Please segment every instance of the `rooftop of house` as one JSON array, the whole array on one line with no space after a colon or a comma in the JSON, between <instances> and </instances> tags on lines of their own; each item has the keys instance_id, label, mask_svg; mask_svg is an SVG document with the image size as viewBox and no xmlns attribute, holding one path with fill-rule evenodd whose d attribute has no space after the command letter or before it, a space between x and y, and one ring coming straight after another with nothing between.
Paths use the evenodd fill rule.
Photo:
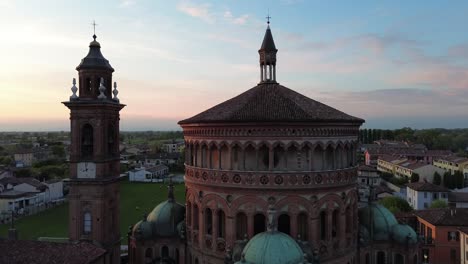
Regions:
<instances>
[{"instance_id":1,"label":"rooftop of house","mask_svg":"<svg viewBox=\"0 0 468 264\"><path fill-rule=\"evenodd\" d=\"M0 263L14 263L18 264L41 263L55 263L82 264L93 263L105 254L106 250L103 249L91 243L86 242L70 243L63 243L47 242L28 240L4 240L0 239L0 259Z\"/></svg>"},{"instance_id":2,"label":"rooftop of house","mask_svg":"<svg viewBox=\"0 0 468 264\"><path fill-rule=\"evenodd\" d=\"M456 156L448 156L438 159L439 161L443 161L455 163L463 163L468 162L468 158Z\"/></svg>"},{"instance_id":3,"label":"rooftop of house","mask_svg":"<svg viewBox=\"0 0 468 264\"><path fill-rule=\"evenodd\" d=\"M358 171L376 172L379 172L375 167L366 165L361 165L358 167Z\"/></svg>"},{"instance_id":4,"label":"rooftop of house","mask_svg":"<svg viewBox=\"0 0 468 264\"><path fill-rule=\"evenodd\" d=\"M407 187L416 191L435 192L450 192L450 190L448 188L430 183L425 181L421 181L423 182L415 182L407 184Z\"/></svg>"},{"instance_id":5,"label":"rooftop of house","mask_svg":"<svg viewBox=\"0 0 468 264\"><path fill-rule=\"evenodd\" d=\"M468 227L468 208L439 208L435 209L418 210L414 211L414 215L436 226L451 226Z\"/></svg>"},{"instance_id":6,"label":"rooftop of house","mask_svg":"<svg viewBox=\"0 0 468 264\"><path fill-rule=\"evenodd\" d=\"M451 202L468 202L468 192L451 192L450 194L449 192L448 201Z\"/></svg>"}]
</instances>

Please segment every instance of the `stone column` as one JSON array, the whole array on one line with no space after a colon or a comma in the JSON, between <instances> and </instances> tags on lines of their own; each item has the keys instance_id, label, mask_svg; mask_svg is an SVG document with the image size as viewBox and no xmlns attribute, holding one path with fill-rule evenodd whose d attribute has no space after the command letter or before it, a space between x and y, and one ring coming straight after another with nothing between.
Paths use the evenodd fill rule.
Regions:
<instances>
[{"instance_id":1,"label":"stone column","mask_svg":"<svg viewBox=\"0 0 468 264\"><path fill-rule=\"evenodd\" d=\"M336 157L336 148L333 148L332 155L333 159L332 160L332 169L336 169L337 167L336 160L337 162Z\"/></svg>"},{"instance_id":2,"label":"stone column","mask_svg":"<svg viewBox=\"0 0 468 264\"><path fill-rule=\"evenodd\" d=\"M276 65L273 65L273 80L276 81Z\"/></svg>"},{"instance_id":3,"label":"stone column","mask_svg":"<svg viewBox=\"0 0 468 264\"><path fill-rule=\"evenodd\" d=\"M253 237L254 233L254 218L253 214L247 214L247 231L249 239L251 239Z\"/></svg>"},{"instance_id":4,"label":"stone column","mask_svg":"<svg viewBox=\"0 0 468 264\"><path fill-rule=\"evenodd\" d=\"M259 170L259 157L258 159L259 155L259 149L257 148L255 148L255 160L256 158L255 166L256 166L254 170L257 171Z\"/></svg>"},{"instance_id":5,"label":"stone column","mask_svg":"<svg viewBox=\"0 0 468 264\"><path fill-rule=\"evenodd\" d=\"M218 218L218 214L217 210L212 210L212 248L214 252L216 249L216 240L218 237L218 231L219 227L218 225L219 223Z\"/></svg>"},{"instance_id":6,"label":"stone column","mask_svg":"<svg viewBox=\"0 0 468 264\"><path fill-rule=\"evenodd\" d=\"M241 149L241 155L242 153L241 157L242 156L240 160L241 160L241 170L245 171L245 149L243 149L245 148Z\"/></svg>"},{"instance_id":7,"label":"stone column","mask_svg":"<svg viewBox=\"0 0 468 264\"><path fill-rule=\"evenodd\" d=\"M284 161L283 170L287 170L288 166L287 168L288 156L288 152L287 148L284 148L283 151L284 155L284 159L283 157Z\"/></svg>"},{"instance_id":8,"label":"stone column","mask_svg":"<svg viewBox=\"0 0 468 264\"><path fill-rule=\"evenodd\" d=\"M267 80L267 66L265 65L263 65L264 75L264 80Z\"/></svg>"},{"instance_id":9,"label":"stone column","mask_svg":"<svg viewBox=\"0 0 468 264\"><path fill-rule=\"evenodd\" d=\"M263 81L263 69L261 64L260 67L260 75L261 79L260 77L261 81Z\"/></svg>"},{"instance_id":10,"label":"stone column","mask_svg":"<svg viewBox=\"0 0 468 264\"><path fill-rule=\"evenodd\" d=\"M230 246L232 250L233 245L234 247L234 242L236 239L236 228L235 221L234 217L227 214L227 212L225 212L226 214L226 226L225 231L226 247L229 246Z\"/></svg>"},{"instance_id":11,"label":"stone column","mask_svg":"<svg viewBox=\"0 0 468 264\"><path fill-rule=\"evenodd\" d=\"M349 223L346 223L346 216L345 212L340 212L339 215L340 218L338 223L339 223L338 227L337 228L338 235L337 237L339 240L339 247L341 250L345 248L347 246L346 243L346 225Z\"/></svg>"},{"instance_id":12,"label":"stone column","mask_svg":"<svg viewBox=\"0 0 468 264\"><path fill-rule=\"evenodd\" d=\"M225 169L231 170L233 169L232 162L233 164L232 159L232 148L229 144L227 152L228 157L227 155L228 164L226 169L225 167Z\"/></svg>"},{"instance_id":13,"label":"stone column","mask_svg":"<svg viewBox=\"0 0 468 264\"><path fill-rule=\"evenodd\" d=\"M313 160L314 149L310 148L309 149L308 153L309 159L308 165L309 171L311 171L315 169L314 167Z\"/></svg>"},{"instance_id":14,"label":"stone column","mask_svg":"<svg viewBox=\"0 0 468 264\"><path fill-rule=\"evenodd\" d=\"M204 218L205 210L200 205L198 212L198 222L199 230L198 228L199 248L201 249L205 248L204 240L205 236L205 223Z\"/></svg>"},{"instance_id":15,"label":"stone column","mask_svg":"<svg viewBox=\"0 0 468 264\"><path fill-rule=\"evenodd\" d=\"M218 150L218 169L224 169L226 168L222 168L222 155L221 157L222 153L222 148L221 146Z\"/></svg>"},{"instance_id":16,"label":"stone column","mask_svg":"<svg viewBox=\"0 0 468 264\"><path fill-rule=\"evenodd\" d=\"M210 169L213 169L212 164L212 151L211 147L208 147L207 151L208 155L207 167Z\"/></svg>"},{"instance_id":17,"label":"stone column","mask_svg":"<svg viewBox=\"0 0 468 264\"><path fill-rule=\"evenodd\" d=\"M272 64L268 65L269 69L269 79L272 80L273 79L272 72L272 65L270 65Z\"/></svg>"},{"instance_id":18,"label":"stone column","mask_svg":"<svg viewBox=\"0 0 468 264\"><path fill-rule=\"evenodd\" d=\"M298 229L297 224L297 220L298 214L294 213L290 215L290 232L291 236L293 239L297 239ZM301 239L303 239L302 237Z\"/></svg>"},{"instance_id":19,"label":"stone column","mask_svg":"<svg viewBox=\"0 0 468 264\"><path fill-rule=\"evenodd\" d=\"M326 148L322 150L322 171L325 170L326 170Z\"/></svg>"}]
</instances>

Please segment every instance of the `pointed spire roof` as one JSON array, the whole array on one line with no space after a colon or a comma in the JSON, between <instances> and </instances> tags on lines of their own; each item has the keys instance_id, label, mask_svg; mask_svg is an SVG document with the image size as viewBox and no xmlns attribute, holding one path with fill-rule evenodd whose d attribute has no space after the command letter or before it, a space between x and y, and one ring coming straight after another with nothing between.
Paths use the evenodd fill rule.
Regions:
<instances>
[{"instance_id":1,"label":"pointed spire roof","mask_svg":"<svg viewBox=\"0 0 468 264\"><path fill-rule=\"evenodd\" d=\"M103 56L100 49L101 49L100 43L96 41L96 35L92 35L94 40L89 44L89 51L85 58L82 59L80 64L77 66L76 70L89 69L101 69L108 70L112 72L114 71L114 70L107 59Z\"/></svg>"},{"instance_id":2,"label":"pointed spire roof","mask_svg":"<svg viewBox=\"0 0 468 264\"><path fill-rule=\"evenodd\" d=\"M272 52L277 52L277 51L273 38L271 31L270 26L268 25L265 33L263 41L261 47L259 51Z\"/></svg>"}]
</instances>

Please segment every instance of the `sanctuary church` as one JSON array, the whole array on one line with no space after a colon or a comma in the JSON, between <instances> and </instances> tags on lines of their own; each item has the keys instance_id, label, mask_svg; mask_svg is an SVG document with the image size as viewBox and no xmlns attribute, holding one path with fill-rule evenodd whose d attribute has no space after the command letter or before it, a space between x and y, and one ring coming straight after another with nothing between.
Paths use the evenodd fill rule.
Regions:
<instances>
[{"instance_id":1,"label":"sanctuary church","mask_svg":"<svg viewBox=\"0 0 468 264\"><path fill-rule=\"evenodd\" d=\"M260 81L258 85L237 96L192 117L178 122L183 130L185 141L185 175L186 201L175 201L171 183L167 199L131 228L128 237L130 263L159 263L292 264L319 263L353 264L388 263L419 264L419 245L415 231L407 225L398 224L392 213L371 201L366 208L358 208L357 177L357 167L358 131L364 120L347 114L300 94L278 83L276 68L278 51L268 24L259 52Z\"/></svg>"},{"instance_id":2,"label":"sanctuary church","mask_svg":"<svg viewBox=\"0 0 468 264\"><path fill-rule=\"evenodd\" d=\"M89 52L77 67L79 83L73 82L72 96L63 104L70 109L71 136L69 214L69 240L65 243L0 240L0 263L93 263L114 264L121 263L142 264L157 263L180 264L388 264L421 264L419 242L415 231L407 225L398 223L392 213L385 208L371 201L364 207L358 208L357 167L358 131L364 120L347 114L298 93L278 83L277 70L277 50L269 24L259 51L260 83L245 92L192 117L180 121L185 141L185 201L176 201L173 184L169 182L167 198L130 228L128 234L128 256L121 257L119 168L119 112L125 105L120 103L116 84L112 82L113 68L101 52L101 46L95 36L89 47Z\"/></svg>"}]
</instances>

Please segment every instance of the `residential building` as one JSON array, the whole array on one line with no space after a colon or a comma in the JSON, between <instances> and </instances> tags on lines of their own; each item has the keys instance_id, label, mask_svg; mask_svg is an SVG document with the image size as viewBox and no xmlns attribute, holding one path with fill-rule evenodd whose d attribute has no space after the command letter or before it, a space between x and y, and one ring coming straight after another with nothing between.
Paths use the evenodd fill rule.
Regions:
<instances>
[{"instance_id":1,"label":"residential building","mask_svg":"<svg viewBox=\"0 0 468 264\"><path fill-rule=\"evenodd\" d=\"M429 164L432 164L433 161L453 154L450 150L428 150L424 147L419 144L411 145L407 147L403 147L399 144L397 147L391 145L385 144L378 147L380 148L373 147L366 149L364 153L365 157L365 165L377 165L377 161L381 155L389 155L396 156L407 159L411 161L417 161Z\"/></svg>"},{"instance_id":2,"label":"residential building","mask_svg":"<svg viewBox=\"0 0 468 264\"><path fill-rule=\"evenodd\" d=\"M166 165L160 164L161 165L157 165L147 168L143 167L136 169L134 169L129 171L129 181L144 182L163 182L162 178L167 175L168 175L169 169Z\"/></svg>"},{"instance_id":3,"label":"residential building","mask_svg":"<svg viewBox=\"0 0 468 264\"><path fill-rule=\"evenodd\" d=\"M461 264L468 264L468 228L464 227L466 228L459 228L460 238L460 256Z\"/></svg>"},{"instance_id":4,"label":"residential building","mask_svg":"<svg viewBox=\"0 0 468 264\"><path fill-rule=\"evenodd\" d=\"M31 166L34 160L34 152L31 150L22 150L15 153L14 154L14 160L16 164L20 164L22 165L17 165L17 167L27 166Z\"/></svg>"},{"instance_id":5,"label":"residential building","mask_svg":"<svg viewBox=\"0 0 468 264\"><path fill-rule=\"evenodd\" d=\"M374 167L366 165L362 165L358 167L358 172L357 170L358 176L358 184L363 185L371 185L376 186L380 185L381 180L380 175L380 171L378 170Z\"/></svg>"},{"instance_id":6,"label":"residential building","mask_svg":"<svg viewBox=\"0 0 468 264\"><path fill-rule=\"evenodd\" d=\"M449 193L448 198L448 203L449 207L454 208L468 208L468 192L463 192L453 191Z\"/></svg>"},{"instance_id":7,"label":"residential building","mask_svg":"<svg viewBox=\"0 0 468 264\"><path fill-rule=\"evenodd\" d=\"M467 173L466 168L467 165L468 167L468 158L461 157L455 156L446 156L448 157L441 158L434 160L433 165L437 167L441 168L447 171L450 171L454 175L455 171L459 171L463 173ZM468 177L468 173L464 175Z\"/></svg>"},{"instance_id":8,"label":"residential building","mask_svg":"<svg viewBox=\"0 0 468 264\"><path fill-rule=\"evenodd\" d=\"M421 236L425 239L422 247L423 263L440 264L458 264L461 262L460 237L460 228L464 228L468 227L468 209L461 209L444 208L442 209L436 209L418 210L413 212L417 219L416 228Z\"/></svg>"},{"instance_id":9,"label":"residential building","mask_svg":"<svg viewBox=\"0 0 468 264\"><path fill-rule=\"evenodd\" d=\"M433 181L433 177L436 172L443 176L444 170L433 165L429 164L419 161L411 161L405 158L387 155L383 155L378 159L377 170L385 172L390 173L397 177L401 178L404 177L409 179L415 173L419 175L419 180L421 181L425 180L431 182Z\"/></svg>"},{"instance_id":10,"label":"residential building","mask_svg":"<svg viewBox=\"0 0 468 264\"><path fill-rule=\"evenodd\" d=\"M416 210L426 209L430 207L431 203L435 200L443 200L448 203L448 197L450 190L447 188L427 182L423 181L424 182L419 182L409 183L407 186L407 191L406 198L408 203Z\"/></svg>"},{"instance_id":11,"label":"residential building","mask_svg":"<svg viewBox=\"0 0 468 264\"><path fill-rule=\"evenodd\" d=\"M174 164L176 164L179 160L181 156L180 153L176 152L170 153L161 152L157 153L151 153L143 155L138 155L135 157L136 163L140 165L141 166L147 167L154 166L161 164L167 165L168 166Z\"/></svg>"},{"instance_id":12,"label":"residential building","mask_svg":"<svg viewBox=\"0 0 468 264\"><path fill-rule=\"evenodd\" d=\"M162 145L163 150L168 153L181 152L182 149L183 151L184 145L185 145L183 140L181 141L172 140L172 141L164 143Z\"/></svg>"}]
</instances>

